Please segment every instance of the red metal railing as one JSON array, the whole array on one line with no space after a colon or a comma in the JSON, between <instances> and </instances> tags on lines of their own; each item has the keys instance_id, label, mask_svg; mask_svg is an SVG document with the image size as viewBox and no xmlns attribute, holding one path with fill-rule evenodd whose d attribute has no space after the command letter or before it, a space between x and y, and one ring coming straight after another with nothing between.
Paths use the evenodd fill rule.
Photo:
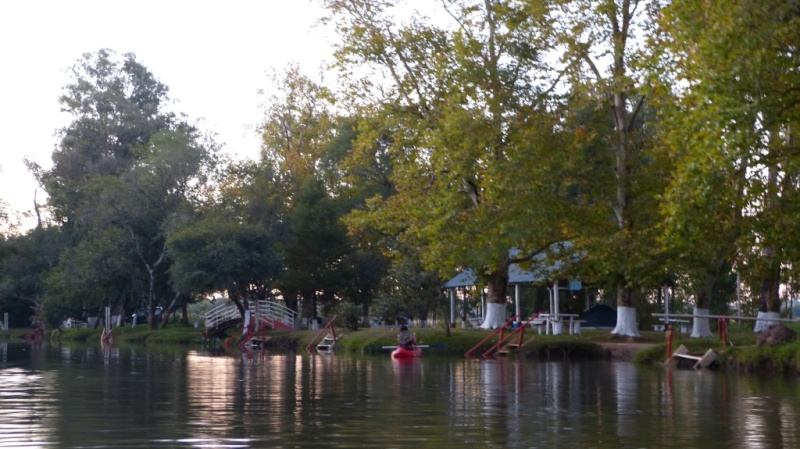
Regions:
<instances>
[{"instance_id":1,"label":"red metal railing","mask_svg":"<svg viewBox=\"0 0 800 449\"><path fill-rule=\"evenodd\" d=\"M494 331L488 336L465 353L465 357L472 357L475 351L477 351L481 346L492 338L499 333L500 335L500 339L503 340L505 329L509 325L518 318L518 315L514 315L513 317L508 320L505 324Z\"/></svg>"},{"instance_id":2,"label":"red metal railing","mask_svg":"<svg viewBox=\"0 0 800 449\"><path fill-rule=\"evenodd\" d=\"M329 328L335 343L337 340L334 324L335 320L338 316L335 316L330 319L326 325L321 328L317 335L316 335L306 347L307 352L313 352L315 345Z\"/></svg>"},{"instance_id":3,"label":"red metal railing","mask_svg":"<svg viewBox=\"0 0 800 449\"><path fill-rule=\"evenodd\" d=\"M490 357L505 344L509 340L516 334L518 334L517 347L521 347L523 343L524 336L525 330L530 323L535 319L539 317L537 312L536 314L530 317L527 321L523 323L515 329L507 336L504 339L501 333L501 339L493 346L483 353L483 357L486 358Z\"/></svg>"}]
</instances>

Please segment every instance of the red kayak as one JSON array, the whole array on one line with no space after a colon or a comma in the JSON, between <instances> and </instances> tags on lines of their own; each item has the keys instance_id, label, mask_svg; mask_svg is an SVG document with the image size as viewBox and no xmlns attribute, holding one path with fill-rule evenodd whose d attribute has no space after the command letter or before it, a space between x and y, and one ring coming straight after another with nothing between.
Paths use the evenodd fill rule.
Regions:
<instances>
[{"instance_id":1,"label":"red kayak","mask_svg":"<svg viewBox=\"0 0 800 449\"><path fill-rule=\"evenodd\" d=\"M402 347L397 347L391 354L392 358L399 359L419 357L423 356L422 355L422 349L418 347L414 347L413 349L406 349Z\"/></svg>"}]
</instances>

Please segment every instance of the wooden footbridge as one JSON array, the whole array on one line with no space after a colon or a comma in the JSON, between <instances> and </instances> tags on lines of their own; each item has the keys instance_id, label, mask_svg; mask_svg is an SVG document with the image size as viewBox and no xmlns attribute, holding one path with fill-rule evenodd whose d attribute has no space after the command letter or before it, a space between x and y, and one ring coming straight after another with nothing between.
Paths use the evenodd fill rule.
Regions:
<instances>
[{"instance_id":1,"label":"wooden footbridge","mask_svg":"<svg viewBox=\"0 0 800 449\"><path fill-rule=\"evenodd\" d=\"M295 321L296 313L287 307L274 301L262 300L250 302L249 318L246 330L243 325L242 334L250 336L248 340L257 334L267 329L276 330L293 330ZM207 312L205 318L206 335L218 334L228 329L238 327L243 324L244 318L237 307L230 303L224 303Z\"/></svg>"}]
</instances>

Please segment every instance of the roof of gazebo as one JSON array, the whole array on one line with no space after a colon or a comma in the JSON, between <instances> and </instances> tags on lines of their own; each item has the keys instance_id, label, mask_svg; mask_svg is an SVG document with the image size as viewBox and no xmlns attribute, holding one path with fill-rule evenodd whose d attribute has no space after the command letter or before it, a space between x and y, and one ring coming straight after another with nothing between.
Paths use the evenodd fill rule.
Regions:
<instances>
[{"instance_id":1,"label":"roof of gazebo","mask_svg":"<svg viewBox=\"0 0 800 449\"><path fill-rule=\"evenodd\" d=\"M523 284L539 284L544 283L549 280L552 273L560 270L563 266L563 261L557 260L543 267L548 255L544 253L539 253L533 257L535 267L538 261L539 268L533 271L524 269L517 264L512 264L509 266L508 281L508 285ZM473 286L477 284L477 277L472 269L466 268L460 273L456 275L443 285L445 289L458 287ZM509 252L513 255L517 254L519 250L513 249Z\"/></svg>"}]
</instances>

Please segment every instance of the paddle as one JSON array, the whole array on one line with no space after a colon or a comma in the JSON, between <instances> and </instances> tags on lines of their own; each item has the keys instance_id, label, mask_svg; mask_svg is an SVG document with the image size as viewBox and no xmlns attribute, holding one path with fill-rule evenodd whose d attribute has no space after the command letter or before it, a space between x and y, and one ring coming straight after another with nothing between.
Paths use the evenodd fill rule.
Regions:
<instances>
[{"instance_id":1,"label":"paddle","mask_svg":"<svg viewBox=\"0 0 800 449\"><path fill-rule=\"evenodd\" d=\"M395 345L396 346L382 346L381 349L396 349L399 347ZM431 346L427 345L414 345L415 348L428 348Z\"/></svg>"}]
</instances>

